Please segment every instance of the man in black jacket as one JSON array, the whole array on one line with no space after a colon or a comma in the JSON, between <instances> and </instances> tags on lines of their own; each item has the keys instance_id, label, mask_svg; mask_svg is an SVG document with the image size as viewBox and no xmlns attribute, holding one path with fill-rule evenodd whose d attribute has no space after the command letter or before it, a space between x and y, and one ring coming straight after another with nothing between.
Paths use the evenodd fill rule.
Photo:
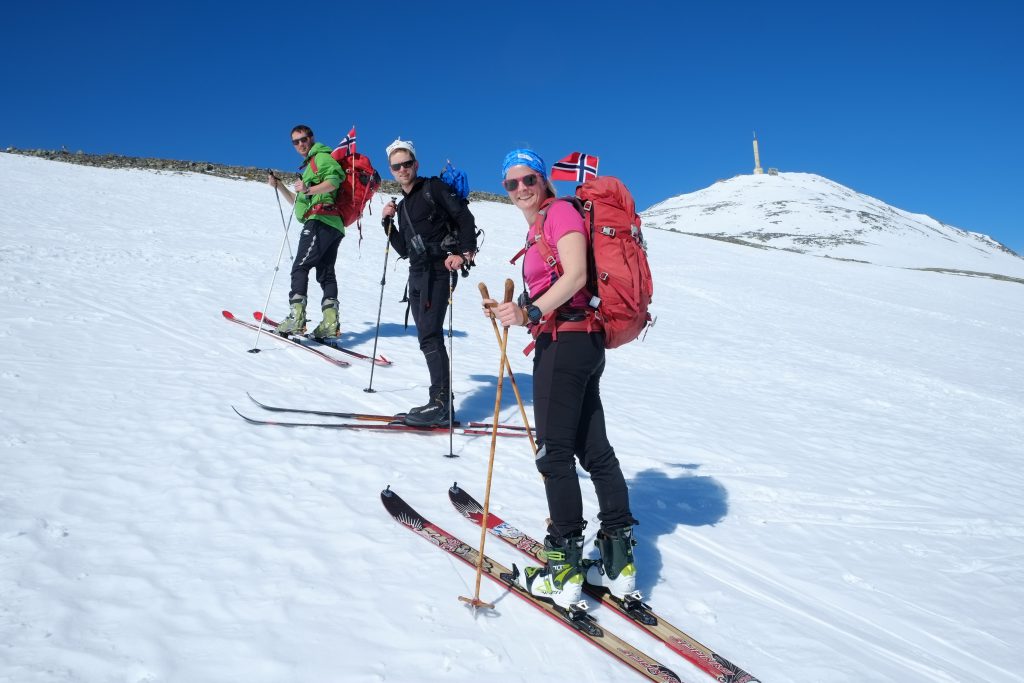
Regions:
<instances>
[{"instance_id":1,"label":"man in black jacket","mask_svg":"<svg viewBox=\"0 0 1024 683\"><path fill-rule=\"evenodd\" d=\"M410 259L408 290L409 304L416 325L420 348L424 355L430 376L429 402L409 410L405 419L408 424L418 426L447 425L454 416L449 370L449 357L444 343L443 328L448 305L449 289L457 284L459 268L471 265L477 248L475 221L465 202L445 183L437 177L419 178L413 142L397 139L386 148L390 170L402 188L403 199L396 205L392 202L384 207L381 217L384 223L397 214L397 226L391 230L390 243L400 255Z\"/></svg>"}]
</instances>

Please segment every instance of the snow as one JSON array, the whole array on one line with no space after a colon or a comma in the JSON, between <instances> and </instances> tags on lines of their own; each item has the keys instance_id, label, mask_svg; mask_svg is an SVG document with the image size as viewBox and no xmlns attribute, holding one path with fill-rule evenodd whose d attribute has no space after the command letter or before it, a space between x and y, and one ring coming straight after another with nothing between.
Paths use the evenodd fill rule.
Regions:
<instances>
[{"instance_id":1,"label":"snow","mask_svg":"<svg viewBox=\"0 0 1024 683\"><path fill-rule=\"evenodd\" d=\"M474 572L399 526L383 511L378 494L388 484L435 523L475 546L480 534L445 501L453 480L482 500L490 438L456 436L451 460L446 437L251 426L238 418L229 406L263 417L244 393L275 404L386 413L423 402L428 378L413 333L402 328L405 263L389 262L380 347L396 364L375 370L371 395L367 363L341 369L264 336L260 354L249 354L256 335L221 319L225 308L247 319L266 299L283 234L277 205L266 185L204 176L90 168L0 154L0 321L0 682L431 681L569 679L583 681L640 680L627 668L487 581L480 592L497 610L474 615L457 598L473 594ZM922 249L908 233L886 233L886 246L853 263L648 229L658 320L644 341L610 352L603 394L613 441L630 485L638 537L639 584L663 617L765 681L1024 681L1019 644L1024 641L1024 517L1019 504L1024 482L1024 290L1018 282L910 270ZM480 265L455 293L454 373L462 419L489 419L499 354L490 325L478 310L477 282L499 292L526 227L510 205L473 203L478 222L487 232ZM352 230L340 252L343 340L366 353L372 348L384 253L377 199L360 250ZM539 537L547 511L526 440L503 439L496 450L492 502L499 515ZM658 642L596 605L599 621L690 681L711 680ZM964 245L925 265L1008 274L978 267L979 252ZM520 390L531 392L523 332L515 330L509 344ZM285 309L288 264L282 261L268 314L280 317ZM523 559L491 537L487 551L507 565ZM512 391L504 391L502 420L519 421ZM591 486L582 482L588 517L597 514Z\"/></svg>"},{"instance_id":2,"label":"snow","mask_svg":"<svg viewBox=\"0 0 1024 683\"><path fill-rule=\"evenodd\" d=\"M926 215L904 211L815 174L801 173L781 173L777 175L746 175L720 181L707 188L661 201L643 213L645 226L681 232L734 238L752 244L900 267L958 269L1021 278L1024 274L1024 260L986 235L949 226Z\"/></svg>"}]
</instances>

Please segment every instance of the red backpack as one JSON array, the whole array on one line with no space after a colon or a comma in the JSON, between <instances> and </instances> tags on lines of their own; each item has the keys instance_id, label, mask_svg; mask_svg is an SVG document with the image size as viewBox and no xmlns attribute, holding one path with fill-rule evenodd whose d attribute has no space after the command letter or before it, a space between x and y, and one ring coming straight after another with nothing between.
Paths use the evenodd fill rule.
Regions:
<instances>
[{"instance_id":1,"label":"red backpack","mask_svg":"<svg viewBox=\"0 0 1024 683\"><path fill-rule=\"evenodd\" d=\"M592 313L585 323L568 322L560 324L556 315L549 315L549 322L538 325L534 335L548 331L579 329L593 329L595 319L604 332L606 349L612 349L637 339L651 321L648 309L653 293L653 280L640 227L641 219L635 210L635 202L625 185L617 178L606 176L589 180L577 187L575 198L570 200L583 217L590 236L588 254L588 288ZM531 246L537 246L544 261L560 277L563 272L561 265L554 256L539 224L535 241L514 257L512 263ZM539 213L539 220L544 221L547 207Z\"/></svg>"},{"instance_id":2,"label":"red backpack","mask_svg":"<svg viewBox=\"0 0 1024 683\"><path fill-rule=\"evenodd\" d=\"M381 180L379 173L374 169L368 157L359 153L347 153L347 148L339 147L330 154L340 165L347 176L336 192L334 205L330 206L319 205L310 210L310 214L320 214L339 215L345 227L358 222L363 212L379 187ZM314 173L318 173L314 158L310 158L310 165Z\"/></svg>"}]
</instances>

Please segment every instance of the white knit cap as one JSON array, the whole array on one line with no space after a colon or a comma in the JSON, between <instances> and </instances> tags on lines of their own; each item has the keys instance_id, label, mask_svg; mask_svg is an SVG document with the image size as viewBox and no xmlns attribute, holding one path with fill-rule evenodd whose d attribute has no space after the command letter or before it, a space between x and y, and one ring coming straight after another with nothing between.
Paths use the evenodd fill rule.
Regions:
<instances>
[{"instance_id":1,"label":"white knit cap","mask_svg":"<svg viewBox=\"0 0 1024 683\"><path fill-rule=\"evenodd\" d=\"M395 139L392 143L387 146L386 153L389 159L393 151L404 149L408 151L415 160L416 154L414 145L412 141L403 141L400 137Z\"/></svg>"}]
</instances>

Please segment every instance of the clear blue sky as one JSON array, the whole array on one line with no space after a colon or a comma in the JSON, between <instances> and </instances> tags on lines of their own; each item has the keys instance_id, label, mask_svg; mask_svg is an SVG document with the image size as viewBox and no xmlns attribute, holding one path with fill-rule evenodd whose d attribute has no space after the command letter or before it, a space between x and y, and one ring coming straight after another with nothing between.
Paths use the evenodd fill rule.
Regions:
<instances>
[{"instance_id":1,"label":"clear blue sky","mask_svg":"<svg viewBox=\"0 0 1024 683\"><path fill-rule=\"evenodd\" d=\"M15 3L5 9L0 47L0 147L39 147L289 168L297 162L287 138L292 124L307 123L330 145L357 124L360 149L383 169L383 147L399 134L416 142L423 170L434 172L448 156L468 171L474 189L498 192L501 157L515 146L532 146L550 163L576 149L601 156L601 173L624 178L642 207L752 169L751 132L759 134L763 167L818 173L899 207L993 236L1024 256L1022 106L1024 87L1024 13L1019 2L928 3L922 2L688 2L366 2L290 3L102 3Z\"/></svg>"}]
</instances>

